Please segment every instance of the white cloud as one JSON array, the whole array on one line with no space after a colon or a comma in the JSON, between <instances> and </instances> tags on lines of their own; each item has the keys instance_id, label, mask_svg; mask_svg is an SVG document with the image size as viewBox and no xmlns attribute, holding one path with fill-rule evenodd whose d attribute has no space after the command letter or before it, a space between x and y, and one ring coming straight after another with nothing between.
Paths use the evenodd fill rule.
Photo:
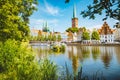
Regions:
<instances>
[{"instance_id":1,"label":"white cloud","mask_svg":"<svg viewBox=\"0 0 120 80\"><path fill-rule=\"evenodd\" d=\"M92 27L98 29L102 27L102 25L96 25Z\"/></svg>"},{"instance_id":2,"label":"white cloud","mask_svg":"<svg viewBox=\"0 0 120 80\"><path fill-rule=\"evenodd\" d=\"M46 2L48 1L44 0L45 8L45 10L44 11L52 15L56 15L59 14L59 9L56 7L55 7L48 3Z\"/></svg>"},{"instance_id":3,"label":"white cloud","mask_svg":"<svg viewBox=\"0 0 120 80\"><path fill-rule=\"evenodd\" d=\"M91 32L93 29L99 29L103 26L101 25L94 25L96 26L92 26L88 28Z\"/></svg>"}]
</instances>

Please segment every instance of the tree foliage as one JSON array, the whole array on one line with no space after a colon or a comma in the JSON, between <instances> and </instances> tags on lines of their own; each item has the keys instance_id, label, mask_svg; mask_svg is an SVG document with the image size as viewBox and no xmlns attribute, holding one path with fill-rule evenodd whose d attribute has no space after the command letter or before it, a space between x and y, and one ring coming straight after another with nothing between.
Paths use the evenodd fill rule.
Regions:
<instances>
[{"instance_id":1,"label":"tree foliage","mask_svg":"<svg viewBox=\"0 0 120 80\"><path fill-rule=\"evenodd\" d=\"M84 16L82 17L89 17L91 19L95 19L95 15L97 14L101 15L103 12L104 10L106 15L105 14L106 17L102 20L105 20L109 17L120 21L120 0L93 0L93 4L92 5L88 5L87 8L88 9L83 11L80 13ZM71 0L65 0L66 4L67 3Z\"/></svg>"},{"instance_id":2,"label":"tree foliage","mask_svg":"<svg viewBox=\"0 0 120 80\"><path fill-rule=\"evenodd\" d=\"M76 27L71 27L67 29L66 32L72 32L73 33L78 32L79 29Z\"/></svg>"},{"instance_id":3,"label":"tree foliage","mask_svg":"<svg viewBox=\"0 0 120 80\"><path fill-rule=\"evenodd\" d=\"M82 33L82 39L85 40L90 40L90 36L89 32L85 31Z\"/></svg>"},{"instance_id":4,"label":"tree foliage","mask_svg":"<svg viewBox=\"0 0 120 80\"><path fill-rule=\"evenodd\" d=\"M24 43L24 44L17 43L15 40L11 41L12 40L7 40L6 42L0 45L0 76L2 76L2 78L0 79L5 80L24 80L35 79L35 76L33 79L33 76L37 75L32 73L37 72L38 68L38 67L34 62L34 56Z\"/></svg>"},{"instance_id":5,"label":"tree foliage","mask_svg":"<svg viewBox=\"0 0 120 80\"><path fill-rule=\"evenodd\" d=\"M35 9L36 11L36 7L35 6L33 6L37 4L37 0L18 0L20 1L16 0L0 0L0 41L6 41L8 39L13 39L20 40L27 39L29 35L29 31L30 32L28 24L29 24L29 17L34 11Z\"/></svg>"},{"instance_id":6,"label":"tree foliage","mask_svg":"<svg viewBox=\"0 0 120 80\"><path fill-rule=\"evenodd\" d=\"M58 35L57 37L57 41L61 41L62 40L61 35Z\"/></svg>"},{"instance_id":7,"label":"tree foliage","mask_svg":"<svg viewBox=\"0 0 120 80\"><path fill-rule=\"evenodd\" d=\"M56 79L57 77L57 66L53 64L53 63L46 59L45 60L41 60L39 65L38 63L35 59L35 56L32 51L31 48L28 48L28 43L18 42L14 40L7 40L6 42L2 43L0 43L0 79L3 80L58 80Z\"/></svg>"},{"instance_id":8,"label":"tree foliage","mask_svg":"<svg viewBox=\"0 0 120 80\"><path fill-rule=\"evenodd\" d=\"M92 34L91 39L96 40L100 40L100 37L98 32L97 31L93 31Z\"/></svg>"},{"instance_id":9,"label":"tree foliage","mask_svg":"<svg viewBox=\"0 0 120 80\"><path fill-rule=\"evenodd\" d=\"M35 41L61 41L62 40L61 35L58 35L51 34L47 35L44 35L32 36L31 35L30 40Z\"/></svg>"},{"instance_id":10,"label":"tree foliage","mask_svg":"<svg viewBox=\"0 0 120 80\"><path fill-rule=\"evenodd\" d=\"M106 14L104 19L102 20L105 20L109 17L120 21L120 0L93 0L93 4L86 7L89 8L85 11L83 11L80 13L84 16L82 17L88 17L88 15L90 19L94 19L95 18L95 14L97 14L101 15L103 12L104 11L105 11L105 15Z\"/></svg>"}]
</instances>

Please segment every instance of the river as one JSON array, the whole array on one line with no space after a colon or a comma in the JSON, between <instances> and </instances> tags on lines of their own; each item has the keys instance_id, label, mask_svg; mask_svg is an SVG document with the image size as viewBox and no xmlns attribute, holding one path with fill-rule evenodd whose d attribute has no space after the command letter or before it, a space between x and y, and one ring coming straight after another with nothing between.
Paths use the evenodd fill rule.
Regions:
<instances>
[{"instance_id":1,"label":"river","mask_svg":"<svg viewBox=\"0 0 120 80\"><path fill-rule=\"evenodd\" d=\"M82 67L82 72L83 70L82 74L85 75L86 75L90 78L88 79L92 79L93 75L97 73L98 77L99 76L103 75L104 76L106 80L120 80L120 46L66 46L66 48L65 52L59 53L54 53L50 51L50 47L48 46L32 46L34 50L34 52L36 52L37 53L36 58L39 60L41 58L47 57L48 58L52 61L58 65L62 67L65 67L65 63L67 64L69 71L75 75L77 75L77 74L81 67Z\"/></svg>"}]
</instances>

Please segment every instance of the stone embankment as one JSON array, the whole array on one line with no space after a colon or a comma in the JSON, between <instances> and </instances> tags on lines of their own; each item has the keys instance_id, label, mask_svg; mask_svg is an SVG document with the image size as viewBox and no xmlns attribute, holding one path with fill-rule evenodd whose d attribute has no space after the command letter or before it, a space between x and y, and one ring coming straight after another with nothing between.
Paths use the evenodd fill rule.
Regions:
<instances>
[{"instance_id":1,"label":"stone embankment","mask_svg":"<svg viewBox=\"0 0 120 80\"><path fill-rule=\"evenodd\" d=\"M95 44L88 44L76 43L65 43L69 46L120 46L120 43L107 43Z\"/></svg>"}]
</instances>

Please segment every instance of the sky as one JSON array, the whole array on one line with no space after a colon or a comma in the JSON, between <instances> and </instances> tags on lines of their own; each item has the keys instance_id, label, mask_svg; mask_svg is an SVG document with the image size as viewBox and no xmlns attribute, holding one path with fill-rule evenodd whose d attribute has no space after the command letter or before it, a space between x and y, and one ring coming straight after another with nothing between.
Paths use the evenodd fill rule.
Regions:
<instances>
[{"instance_id":1,"label":"sky","mask_svg":"<svg viewBox=\"0 0 120 80\"><path fill-rule=\"evenodd\" d=\"M88 29L92 30L94 28L101 28L102 24L103 26L104 21L101 20L105 17L103 13L103 15L96 15L96 19L93 20L88 18L83 18L81 14L80 16L80 12L87 9L87 6L92 3L93 0L72 0L68 3L66 5L65 0L38 0L38 5L36 6L38 10L34 12L32 16L30 18L30 24L29 24L31 29L36 29L41 30L43 26L43 24L47 22L48 24L49 29L52 31L54 30L56 32L65 32L66 29L72 26L71 20L73 15L73 7L75 3L76 7L76 13L79 21L78 22L78 26L81 27L86 27ZM116 20L112 19L108 18L110 19L107 19L106 21L111 28L113 28L113 26L116 22Z\"/></svg>"}]
</instances>

